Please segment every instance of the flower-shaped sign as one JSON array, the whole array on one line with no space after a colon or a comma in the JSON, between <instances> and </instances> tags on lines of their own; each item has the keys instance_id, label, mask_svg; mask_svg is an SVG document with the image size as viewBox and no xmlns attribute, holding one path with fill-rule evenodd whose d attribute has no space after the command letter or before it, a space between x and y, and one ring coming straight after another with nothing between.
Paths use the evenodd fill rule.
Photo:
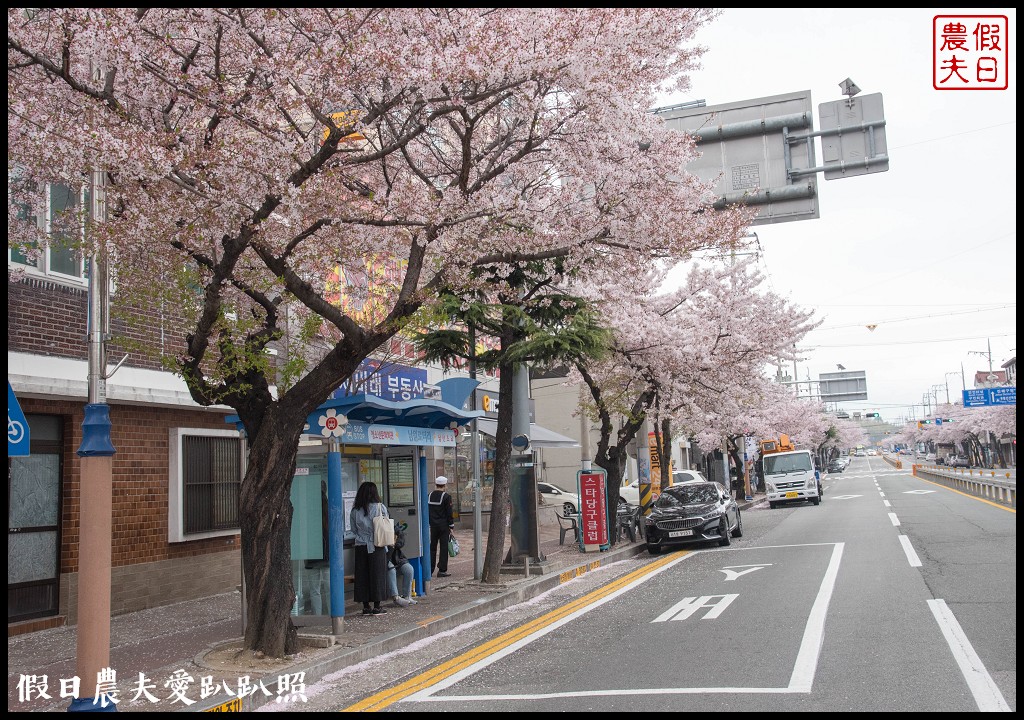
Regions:
<instances>
[{"instance_id":1,"label":"flower-shaped sign","mask_svg":"<svg viewBox=\"0 0 1024 720\"><path fill-rule=\"evenodd\" d=\"M318 423L321 428L321 435L327 438L336 437L341 437L344 433L348 420L344 415L338 415L336 410L332 408L325 411L325 414L318 418Z\"/></svg>"}]
</instances>

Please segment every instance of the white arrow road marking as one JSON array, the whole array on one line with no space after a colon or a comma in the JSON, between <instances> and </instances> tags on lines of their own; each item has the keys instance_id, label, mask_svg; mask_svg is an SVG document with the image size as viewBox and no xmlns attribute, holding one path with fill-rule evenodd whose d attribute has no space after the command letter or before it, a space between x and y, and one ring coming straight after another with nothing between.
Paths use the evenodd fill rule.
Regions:
<instances>
[{"instance_id":1,"label":"white arrow road marking","mask_svg":"<svg viewBox=\"0 0 1024 720\"><path fill-rule=\"evenodd\" d=\"M937 491L934 491L925 489L916 490L906 491L902 494L920 494L918 495L929 494Z\"/></svg>"},{"instance_id":2,"label":"white arrow road marking","mask_svg":"<svg viewBox=\"0 0 1024 720\"><path fill-rule=\"evenodd\" d=\"M734 580L738 577L755 571L771 565L772 564L765 564L763 565L749 565L731 566L719 569L720 571L726 574L725 582ZM746 568L748 569L737 571L732 568Z\"/></svg>"},{"instance_id":3,"label":"white arrow road marking","mask_svg":"<svg viewBox=\"0 0 1024 720\"><path fill-rule=\"evenodd\" d=\"M726 594L724 595L702 596L698 598L692 597L685 598L667 611L656 618L651 622L664 622L670 620L677 621L686 619L693 615L696 611L703 607L709 608L709 612L701 619L715 619L737 598L739 594ZM710 601L718 599L715 603Z\"/></svg>"}]
</instances>

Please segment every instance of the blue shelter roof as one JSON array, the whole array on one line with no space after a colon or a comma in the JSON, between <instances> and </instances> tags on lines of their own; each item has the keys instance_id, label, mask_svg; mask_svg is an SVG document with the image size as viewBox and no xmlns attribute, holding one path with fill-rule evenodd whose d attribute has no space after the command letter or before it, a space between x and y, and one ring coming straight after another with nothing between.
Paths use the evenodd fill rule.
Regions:
<instances>
[{"instance_id":1,"label":"blue shelter roof","mask_svg":"<svg viewBox=\"0 0 1024 720\"><path fill-rule=\"evenodd\" d=\"M453 421L466 426L472 419L483 417L485 412L464 410L439 400L421 398L405 401L389 401L373 395L358 394L328 400L320 405L307 419L310 427L316 427L318 418L327 410L334 409L338 415L343 415L351 421L376 424L437 429L449 429ZM237 415L230 415L225 420L230 423L234 423L239 430L244 429Z\"/></svg>"},{"instance_id":2,"label":"blue shelter roof","mask_svg":"<svg viewBox=\"0 0 1024 720\"><path fill-rule=\"evenodd\" d=\"M382 424L439 429L447 429L454 420L460 425L468 424L473 418L483 417L485 412L464 410L439 400L422 398L405 401L389 401L373 395L359 394L329 400L319 406L314 414L319 415L322 411L334 408L338 414L345 415L349 420L374 424Z\"/></svg>"}]
</instances>

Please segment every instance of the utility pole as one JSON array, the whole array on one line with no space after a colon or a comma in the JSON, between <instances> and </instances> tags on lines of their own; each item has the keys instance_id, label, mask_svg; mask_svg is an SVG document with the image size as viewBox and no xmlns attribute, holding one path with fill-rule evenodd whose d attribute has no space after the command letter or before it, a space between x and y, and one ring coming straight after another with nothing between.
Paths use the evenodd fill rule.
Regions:
<instances>
[{"instance_id":1,"label":"utility pole","mask_svg":"<svg viewBox=\"0 0 1024 720\"><path fill-rule=\"evenodd\" d=\"M474 507L474 579L481 580L483 572L482 508L481 507L480 458L479 430L476 416L471 420L471 460ZM470 353L469 362L469 374L471 379L475 381L477 377L476 358L476 334L475 327L470 323L469 330ZM470 410L477 411L476 389L475 385L470 395ZM456 451L456 467L458 462Z\"/></svg>"},{"instance_id":2,"label":"utility pole","mask_svg":"<svg viewBox=\"0 0 1024 720\"><path fill-rule=\"evenodd\" d=\"M987 342L987 351L969 351L968 354L981 356L988 358L989 371L985 381L989 384L994 383L997 378L993 371L993 365L991 347L991 343L989 339Z\"/></svg>"},{"instance_id":3,"label":"utility pole","mask_svg":"<svg viewBox=\"0 0 1024 720\"><path fill-rule=\"evenodd\" d=\"M79 696L72 699L69 711L94 711L100 709L99 693L101 673L110 669L110 630L112 531L112 460L116 451L111 441L111 425L107 395L106 345L109 317L109 285L105 249L97 247L90 258L88 296L88 397L82 425L82 440L77 453L81 458L80 518L76 671L81 683ZM105 172L97 170L91 173L89 218L94 226L105 220ZM101 708L107 711L117 708L111 704Z\"/></svg>"},{"instance_id":4,"label":"utility pole","mask_svg":"<svg viewBox=\"0 0 1024 720\"><path fill-rule=\"evenodd\" d=\"M960 375L963 379L963 370L959 371L953 371L945 373L946 399L948 405L950 401L948 382L948 377L951 375Z\"/></svg>"}]
</instances>

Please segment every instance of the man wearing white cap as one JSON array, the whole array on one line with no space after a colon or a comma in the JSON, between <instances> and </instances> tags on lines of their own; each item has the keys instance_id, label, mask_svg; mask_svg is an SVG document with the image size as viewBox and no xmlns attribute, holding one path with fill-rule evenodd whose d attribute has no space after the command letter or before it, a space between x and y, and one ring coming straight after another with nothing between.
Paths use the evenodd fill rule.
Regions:
<instances>
[{"instance_id":1,"label":"man wearing white cap","mask_svg":"<svg viewBox=\"0 0 1024 720\"><path fill-rule=\"evenodd\" d=\"M448 541L454 527L454 519L452 499L445 490L449 480L443 475L435 478L435 489L429 493L427 502L429 514L430 536L430 571L432 577L436 567L438 571L437 577L448 577Z\"/></svg>"}]
</instances>

